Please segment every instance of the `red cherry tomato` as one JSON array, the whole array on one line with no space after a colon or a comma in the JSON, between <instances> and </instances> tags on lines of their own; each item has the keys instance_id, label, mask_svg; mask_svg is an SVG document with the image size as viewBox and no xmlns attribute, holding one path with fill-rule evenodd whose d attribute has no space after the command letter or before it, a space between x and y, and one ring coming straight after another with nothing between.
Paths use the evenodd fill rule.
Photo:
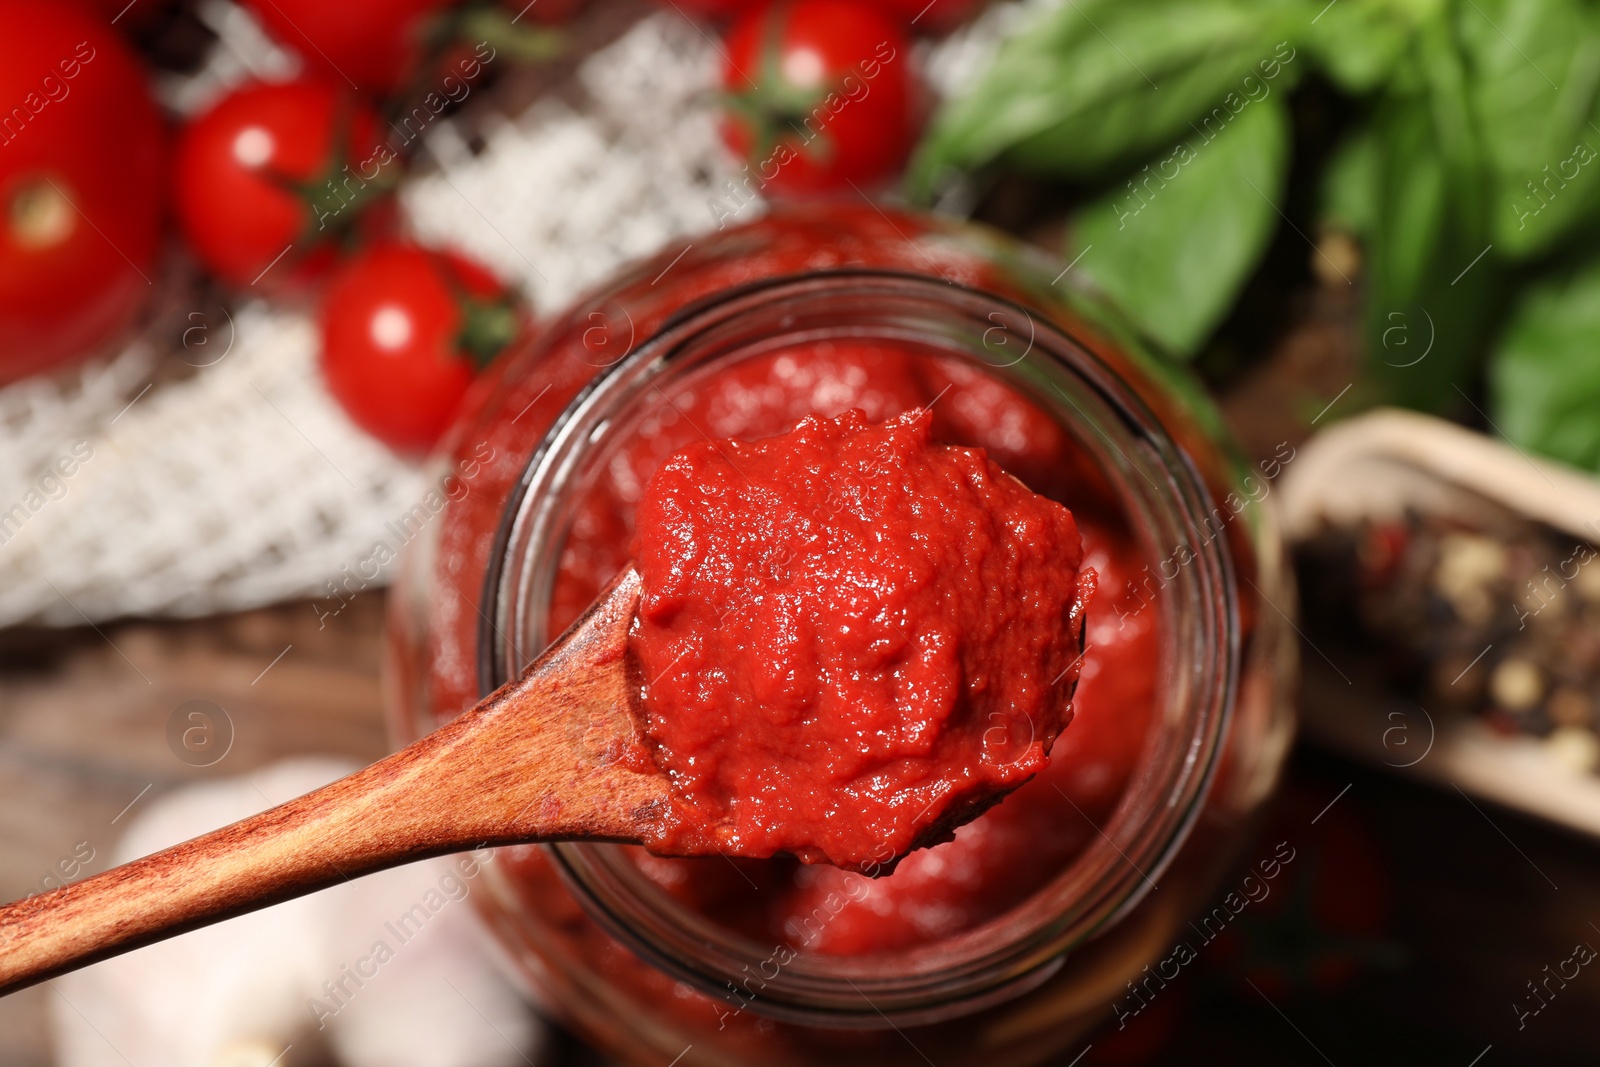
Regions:
<instances>
[{"instance_id":1,"label":"red cherry tomato","mask_svg":"<svg viewBox=\"0 0 1600 1067\"><path fill-rule=\"evenodd\" d=\"M92 352L128 328L150 297L161 235L163 129L140 68L126 47L100 18L74 5L47 0L0 0L0 101L7 110L0 112L0 382L10 381Z\"/></svg>"},{"instance_id":2,"label":"red cherry tomato","mask_svg":"<svg viewBox=\"0 0 1600 1067\"><path fill-rule=\"evenodd\" d=\"M476 373L525 329L527 321L513 294L484 268L457 254L389 240L352 257L327 284L321 309L322 367L329 387L354 422L401 453L416 454L430 449L450 422Z\"/></svg>"},{"instance_id":3,"label":"red cherry tomato","mask_svg":"<svg viewBox=\"0 0 1600 1067\"><path fill-rule=\"evenodd\" d=\"M747 159L755 185L768 196L802 196L879 184L894 175L905 160L916 131L916 105L909 44L897 21L877 10L849 0L780 0L743 16L728 33L724 85L729 99L725 138L732 149Z\"/></svg>"},{"instance_id":4,"label":"red cherry tomato","mask_svg":"<svg viewBox=\"0 0 1600 1067\"><path fill-rule=\"evenodd\" d=\"M365 93L379 95L399 87L425 56L430 23L456 0L240 0L258 18L279 43L299 54L310 67Z\"/></svg>"},{"instance_id":5,"label":"red cherry tomato","mask_svg":"<svg viewBox=\"0 0 1600 1067\"><path fill-rule=\"evenodd\" d=\"M242 287L259 283L274 288L319 273L332 261L332 237L347 231L384 199L400 168L392 149L378 138L378 116L346 90L323 81L301 81L282 84L254 84L236 90L190 124L181 135L175 162L175 208L187 240L200 260L222 279Z\"/></svg>"}]
</instances>

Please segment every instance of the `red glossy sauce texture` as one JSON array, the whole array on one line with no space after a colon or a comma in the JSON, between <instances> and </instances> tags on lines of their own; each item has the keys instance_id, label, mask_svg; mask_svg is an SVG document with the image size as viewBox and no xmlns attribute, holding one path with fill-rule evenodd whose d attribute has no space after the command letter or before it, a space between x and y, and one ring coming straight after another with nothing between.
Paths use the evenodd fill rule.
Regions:
<instances>
[{"instance_id":1,"label":"red glossy sauce texture","mask_svg":"<svg viewBox=\"0 0 1600 1067\"><path fill-rule=\"evenodd\" d=\"M634 549L644 588L632 643L645 679L646 730L656 763L673 778L674 809L648 846L668 853L780 854L876 873L911 848L940 839L1037 773L1070 716L1084 604L1093 590L1093 575L1081 571L1082 541L1068 509L1027 489L979 450L935 444L930 411L920 408L874 425L856 408L833 418L807 417L789 432L755 442L698 440L669 458L652 476L637 510Z\"/></svg>"}]
</instances>

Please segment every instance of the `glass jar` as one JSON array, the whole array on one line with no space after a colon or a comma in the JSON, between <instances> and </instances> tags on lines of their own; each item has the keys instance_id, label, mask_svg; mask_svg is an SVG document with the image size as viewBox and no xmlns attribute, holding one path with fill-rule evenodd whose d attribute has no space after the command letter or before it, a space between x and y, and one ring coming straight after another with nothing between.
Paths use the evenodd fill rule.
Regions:
<instances>
[{"instance_id":1,"label":"glass jar","mask_svg":"<svg viewBox=\"0 0 1600 1067\"><path fill-rule=\"evenodd\" d=\"M778 861L662 860L619 845L568 844L499 849L474 896L516 972L546 1007L628 1063L1032 1065L1071 1047L1103 1020L1133 1016L1156 991L1146 966L1168 957L1237 855L1284 758L1292 726L1291 588L1264 498L1279 463L1249 469L1229 450L1213 410L1192 381L1151 358L1052 263L1008 238L968 224L857 205L810 205L693 241L634 268L568 312L482 380L437 457L438 489L389 531L407 550L391 606L392 732L409 743L516 675L629 558L630 508L654 464L691 439L771 435L804 415L861 407L875 420L912 406L931 406L939 439L983 447L1014 475L1075 511L1099 576L1073 722L1057 743L1050 769L944 845L912 855L886 880Z\"/></svg>"}]
</instances>

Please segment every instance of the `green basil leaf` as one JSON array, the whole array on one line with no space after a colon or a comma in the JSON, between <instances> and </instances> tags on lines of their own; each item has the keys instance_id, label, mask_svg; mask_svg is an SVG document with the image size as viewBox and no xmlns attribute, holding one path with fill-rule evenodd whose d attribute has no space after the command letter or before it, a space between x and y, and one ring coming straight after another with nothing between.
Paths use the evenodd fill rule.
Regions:
<instances>
[{"instance_id":1,"label":"green basil leaf","mask_svg":"<svg viewBox=\"0 0 1600 1067\"><path fill-rule=\"evenodd\" d=\"M1439 22L1425 26L1418 35L1416 53L1424 77L1433 126L1433 141L1438 152L1451 169L1457 210L1477 228L1482 230L1482 220L1486 219L1489 194L1485 148L1469 100L1471 74L1461 50L1445 23Z\"/></svg>"},{"instance_id":2,"label":"green basil leaf","mask_svg":"<svg viewBox=\"0 0 1600 1067\"><path fill-rule=\"evenodd\" d=\"M1369 358L1374 380L1394 403L1432 410L1459 405L1458 384L1467 383L1482 353L1487 330L1502 300L1503 265L1491 250L1482 209L1482 164L1471 161L1472 142L1455 126L1458 116L1439 96L1448 91L1449 77L1443 77L1444 89L1426 94L1388 98L1374 117L1377 210L1367 233ZM1448 59L1435 56L1423 66L1434 65L1433 78L1450 69Z\"/></svg>"},{"instance_id":3,"label":"green basil leaf","mask_svg":"<svg viewBox=\"0 0 1600 1067\"><path fill-rule=\"evenodd\" d=\"M1219 132L1196 133L1136 172L1134 178L1080 211L1073 232L1077 248L1082 250L1081 272L1146 335L1175 355L1192 356L1222 319L1264 251L1278 223L1291 141L1289 113L1281 96L1245 104Z\"/></svg>"},{"instance_id":4,"label":"green basil leaf","mask_svg":"<svg viewBox=\"0 0 1600 1067\"><path fill-rule=\"evenodd\" d=\"M1600 91L1600 18L1591 5L1572 0L1468 0L1455 8L1456 37L1466 57L1467 75L1461 88L1482 137L1492 181L1489 208L1496 248L1508 257L1525 258L1545 252L1562 241L1580 221L1600 213L1600 120L1596 120Z\"/></svg>"},{"instance_id":5,"label":"green basil leaf","mask_svg":"<svg viewBox=\"0 0 1600 1067\"><path fill-rule=\"evenodd\" d=\"M1230 105L1228 97L1258 99L1287 88L1300 66L1294 44L1313 12L1305 0L1068 0L1004 42L993 64L970 93L947 103L933 123L910 168L908 186L913 196L925 197L942 170L978 168L1004 156L1019 166L1069 177L1094 175L1141 158L1187 132L1189 124Z\"/></svg>"},{"instance_id":6,"label":"green basil leaf","mask_svg":"<svg viewBox=\"0 0 1600 1067\"><path fill-rule=\"evenodd\" d=\"M1370 271L1374 280L1374 297L1400 306L1414 302L1435 262L1451 212L1448 187L1451 178L1426 100L1391 101L1378 118L1378 142L1375 165L1379 195L1368 251Z\"/></svg>"},{"instance_id":7,"label":"green basil leaf","mask_svg":"<svg viewBox=\"0 0 1600 1067\"><path fill-rule=\"evenodd\" d=\"M1490 402L1496 426L1514 443L1589 470L1600 469L1600 344L1600 261L1590 261L1588 265L1531 283L1520 296L1492 356L1489 368Z\"/></svg>"},{"instance_id":8,"label":"green basil leaf","mask_svg":"<svg viewBox=\"0 0 1600 1067\"><path fill-rule=\"evenodd\" d=\"M1364 125L1347 135L1335 150L1322 176L1320 217L1323 223L1357 237L1368 237L1376 227L1381 191L1379 184L1379 148L1376 135L1370 125Z\"/></svg>"},{"instance_id":9,"label":"green basil leaf","mask_svg":"<svg viewBox=\"0 0 1600 1067\"><path fill-rule=\"evenodd\" d=\"M1022 169L1071 177L1095 175L1117 165L1132 163L1198 125L1220 130L1240 102L1258 102L1277 91L1285 94L1295 81L1298 52L1286 38L1274 43L1256 39L1200 58L1184 68L1161 76L1158 85L1142 84L1103 104L1091 113L1078 112L1040 132L1019 141L1006 152L1004 160Z\"/></svg>"},{"instance_id":10,"label":"green basil leaf","mask_svg":"<svg viewBox=\"0 0 1600 1067\"><path fill-rule=\"evenodd\" d=\"M1407 55L1417 27L1430 18L1438 18L1440 4L1428 1L1405 3L1390 0L1339 0L1323 8L1313 19L1303 42L1317 64L1335 85L1353 95L1363 95L1374 90L1392 77Z\"/></svg>"}]
</instances>

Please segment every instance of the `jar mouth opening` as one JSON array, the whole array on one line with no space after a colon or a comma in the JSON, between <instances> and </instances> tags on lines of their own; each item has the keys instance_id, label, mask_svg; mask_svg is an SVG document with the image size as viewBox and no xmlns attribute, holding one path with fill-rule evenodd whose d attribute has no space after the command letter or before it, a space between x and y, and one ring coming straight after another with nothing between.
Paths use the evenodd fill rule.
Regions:
<instances>
[{"instance_id":1,"label":"jar mouth opening","mask_svg":"<svg viewBox=\"0 0 1600 1067\"><path fill-rule=\"evenodd\" d=\"M838 337L916 347L997 377L1045 409L1106 475L1148 560L1170 559L1186 546L1186 562L1153 593L1164 637L1158 703L1142 756L1112 816L1052 880L1000 917L933 944L864 957L826 955L758 941L718 925L670 897L611 845L569 843L547 846L577 899L611 934L671 975L755 1014L833 1028L907 1025L1004 1000L1048 977L1065 953L1131 909L1150 891L1187 835L1205 797L1232 709L1239 661L1238 616L1226 537L1202 538L1213 507L1202 478L1135 391L1104 362L1042 314L983 291L916 274L870 269L831 269L755 282L688 307L592 379L551 426L509 497L491 554L483 603L491 609L479 626L479 682L485 694L510 678L550 640L546 619L576 496L607 450L634 431L642 398L665 398L668 388L759 354Z\"/></svg>"}]
</instances>

